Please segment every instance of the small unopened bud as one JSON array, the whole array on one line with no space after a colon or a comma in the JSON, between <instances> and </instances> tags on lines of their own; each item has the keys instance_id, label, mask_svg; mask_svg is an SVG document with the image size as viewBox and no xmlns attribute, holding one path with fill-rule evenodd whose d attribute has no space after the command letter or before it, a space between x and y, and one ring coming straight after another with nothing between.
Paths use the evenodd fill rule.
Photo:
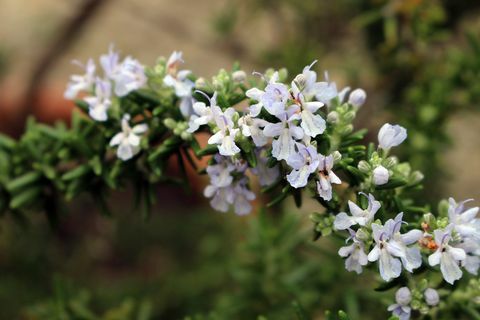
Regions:
<instances>
[{"instance_id":1,"label":"small unopened bud","mask_svg":"<svg viewBox=\"0 0 480 320\"><path fill-rule=\"evenodd\" d=\"M368 240L370 236L365 230L361 228L362 229L359 229L356 233L356 238L362 241L366 241Z\"/></svg>"},{"instance_id":2,"label":"small unopened bud","mask_svg":"<svg viewBox=\"0 0 480 320\"><path fill-rule=\"evenodd\" d=\"M356 114L353 110L348 112L344 115L344 119L348 122L349 122L353 121L356 115Z\"/></svg>"},{"instance_id":3,"label":"small unopened bud","mask_svg":"<svg viewBox=\"0 0 480 320\"><path fill-rule=\"evenodd\" d=\"M195 82L195 86L197 89L201 88L205 88L207 85L205 78L201 77L199 77Z\"/></svg>"},{"instance_id":4,"label":"small unopened bud","mask_svg":"<svg viewBox=\"0 0 480 320\"><path fill-rule=\"evenodd\" d=\"M388 157L385 162L385 166L389 168L390 168L398 164L398 158L394 157Z\"/></svg>"},{"instance_id":5,"label":"small unopened bud","mask_svg":"<svg viewBox=\"0 0 480 320\"><path fill-rule=\"evenodd\" d=\"M294 82L298 85L300 89L304 88L306 84L306 78L304 74L299 74L295 77Z\"/></svg>"},{"instance_id":6,"label":"small unopened bud","mask_svg":"<svg viewBox=\"0 0 480 320\"><path fill-rule=\"evenodd\" d=\"M181 139L187 141L191 139L192 137L193 136L189 133L185 131L183 131L180 135Z\"/></svg>"},{"instance_id":7,"label":"small unopened bud","mask_svg":"<svg viewBox=\"0 0 480 320\"><path fill-rule=\"evenodd\" d=\"M434 306L438 305L439 301L439 296L438 292L435 289L429 288L425 290L424 295L426 303L430 306Z\"/></svg>"},{"instance_id":8,"label":"small unopened bud","mask_svg":"<svg viewBox=\"0 0 480 320\"><path fill-rule=\"evenodd\" d=\"M413 183L417 183L423 180L424 178L424 174L419 171L414 171L411 176L412 182Z\"/></svg>"},{"instance_id":9,"label":"small unopened bud","mask_svg":"<svg viewBox=\"0 0 480 320\"><path fill-rule=\"evenodd\" d=\"M361 160L358 164L358 168L361 172L366 173L370 172L371 168L370 164L366 161L365 160Z\"/></svg>"},{"instance_id":10,"label":"small unopened bud","mask_svg":"<svg viewBox=\"0 0 480 320\"><path fill-rule=\"evenodd\" d=\"M402 288L398 289L395 296L396 300L397 303L403 306L407 306L411 301L411 292L408 287L400 287Z\"/></svg>"},{"instance_id":11,"label":"small unopened bud","mask_svg":"<svg viewBox=\"0 0 480 320\"><path fill-rule=\"evenodd\" d=\"M338 122L339 118L339 116L338 112L334 111L333 111L329 113L328 113L327 117L327 121L330 123L334 124Z\"/></svg>"},{"instance_id":12,"label":"small unopened bud","mask_svg":"<svg viewBox=\"0 0 480 320\"><path fill-rule=\"evenodd\" d=\"M349 98L348 102L355 107L359 108L360 107L365 103L366 99L367 96L365 91L362 89L358 88L351 92Z\"/></svg>"},{"instance_id":13,"label":"small unopened bud","mask_svg":"<svg viewBox=\"0 0 480 320\"><path fill-rule=\"evenodd\" d=\"M377 185L382 185L386 184L389 180L389 174L388 170L384 167L380 165L373 170L373 180L376 186Z\"/></svg>"},{"instance_id":14,"label":"small unopened bud","mask_svg":"<svg viewBox=\"0 0 480 320\"><path fill-rule=\"evenodd\" d=\"M242 70L239 70L232 73L232 78L235 82L239 82L240 83L245 81L246 77L246 73Z\"/></svg>"},{"instance_id":15,"label":"small unopened bud","mask_svg":"<svg viewBox=\"0 0 480 320\"><path fill-rule=\"evenodd\" d=\"M169 129L173 130L177 126L177 122L173 119L172 118L168 118L164 120L164 125Z\"/></svg>"},{"instance_id":16,"label":"small unopened bud","mask_svg":"<svg viewBox=\"0 0 480 320\"><path fill-rule=\"evenodd\" d=\"M339 151L335 151L332 153L335 164L336 163L341 160L342 156L340 152Z\"/></svg>"}]
</instances>

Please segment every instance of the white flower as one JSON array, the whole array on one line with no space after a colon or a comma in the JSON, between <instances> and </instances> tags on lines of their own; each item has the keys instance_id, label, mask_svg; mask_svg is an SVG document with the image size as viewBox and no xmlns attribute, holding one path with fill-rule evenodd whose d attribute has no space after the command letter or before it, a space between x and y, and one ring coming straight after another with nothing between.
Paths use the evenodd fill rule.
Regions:
<instances>
[{"instance_id":1,"label":"white flower","mask_svg":"<svg viewBox=\"0 0 480 320\"><path fill-rule=\"evenodd\" d=\"M479 207L475 207L465 210L464 204L473 200L466 200L461 202L457 204L453 198L449 198L449 208L448 210L449 220L453 225L453 230L460 234L464 238L473 238L480 242L480 220L476 218L479 211Z\"/></svg>"},{"instance_id":2,"label":"white flower","mask_svg":"<svg viewBox=\"0 0 480 320\"><path fill-rule=\"evenodd\" d=\"M298 152L290 155L290 156L287 160L288 165L294 169L287 176L287 180L293 188L299 188L303 187L307 184L310 174L316 171L319 165L319 157L316 148L311 145L307 146L297 143Z\"/></svg>"},{"instance_id":3,"label":"white flower","mask_svg":"<svg viewBox=\"0 0 480 320\"><path fill-rule=\"evenodd\" d=\"M395 296L396 299L396 303L388 307L388 311L392 311L392 315L397 316L400 320L406 320L410 319L411 312L411 308L409 305L411 301L411 292L407 287L403 287L398 289Z\"/></svg>"},{"instance_id":4,"label":"white flower","mask_svg":"<svg viewBox=\"0 0 480 320\"><path fill-rule=\"evenodd\" d=\"M380 165L373 170L373 181L375 185L382 185L386 184L389 180L389 171L384 167Z\"/></svg>"},{"instance_id":5,"label":"white flower","mask_svg":"<svg viewBox=\"0 0 480 320\"><path fill-rule=\"evenodd\" d=\"M325 82L318 82L315 87L317 92L315 96L318 101L322 102L328 106L331 100L337 97L341 103L342 102L346 94L350 90L349 86L341 90L343 91L338 92L335 82L329 82L328 72L325 72Z\"/></svg>"},{"instance_id":6,"label":"white flower","mask_svg":"<svg viewBox=\"0 0 480 320\"><path fill-rule=\"evenodd\" d=\"M402 222L403 213L399 213L395 218L387 220L384 226L375 223L371 224L374 240L376 244L367 257L369 261L379 261L379 268L381 277L386 281L388 281L399 276L402 269L402 263L407 271L411 272L421 265L421 259L420 250L416 247L408 247L408 245L413 244L421 238L423 233L419 230L412 230L403 235L399 233Z\"/></svg>"},{"instance_id":7,"label":"white flower","mask_svg":"<svg viewBox=\"0 0 480 320\"><path fill-rule=\"evenodd\" d=\"M208 139L208 144L214 144L218 145L218 149L220 154L226 156L233 156L241 151L235 143L235 137L239 130L238 128L234 128L234 124L232 118L235 113L234 109L230 107L223 111L217 106L212 108L213 116L215 122L219 130L212 136Z\"/></svg>"},{"instance_id":8,"label":"white flower","mask_svg":"<svg viewBox=\"0 0 480 320\"><path fill-rule=\"evenodd\" d=\"M315 112L320 108L324 106L324 103L316 101L311 102L307 102L304 96L301 91L298 87L294 80L292 83L292 94L294 98L295 103L299 105L301 109L301 126L303 129L305 134L313 138L320 134L324 132L326 128L326 122L320 115L316 115Z\"/></svg>"},{"instance_id":9,"label":"white flower","mask_svg":"<svg viewBox=\"0 0 480 320\"><path fill-rule=\"evenodd\" d=\"M280 175L278 164L271 168L267 166L268 159L266 149L262 148L256 148L255 152L257 160L257 166L251 169L252 173L259 177L258 178L259 182L261 186L268 186L272 184L277 181Z\"/></svg>"},{"instance_id":10,"label":"white flower","mask_svg":"<svg viewBox=\"0 0 480 320\"><path fill-rule=\"evenodd\" d=\"M110 45L108 54L101 55L99 61L100 59L100 64L102 67L104 71L105 77L114 80L114 77L119 67L119 56L118 52L114 51L114 46Z\"/></svg>"},{"instance_id":11,"label":"white flower","mask_svg":"<svg viewBox=\"0 0 480 320\"><path fill-rule=\"evenodd\" d=\"M268 84L264 90L261 90L257 88L252 88L246 91L246 96L253 100L257 101L257 104L250 105L249 109L252 116L257 117L260 113L263 106L270 114L275 115L285 112L287 102L290 98L290 94L286 85L278 82L277 83L279 76L278 72L274 72L270 79L268 80Z\"/></svg>"},{"instance_id":12,"label":"white flower","mask_svg":"<svg viewBox=\"0 0 480 320\"><path fill-rule=\"evenodd\" d=\"M304 133L302 129L295 124L294 121L300 119L298 112L298 106L292 104L285 112L275 115L282 122L274 123L269 123L265 126L263 131L265 136L277 138L272 141L272 156L279 160L287 160L295 151L295 140L299 140L303 138Z\"/></svg>"},{"instance_id":13,"label":"white flower","mask_svg":"<svg viewBox=\"0 0 480 320\"><path fill-rule=\"evenodd\" d=\"M111 86L110 82L97 78L95 82L95 96L90 96L83 98L89 107L89 114L94 120L99 121L106 121L108 118L107 110L109 109L112 103L110 99L111 95Z\"/></svg>"},{"instance_id":14,"label":"white flower","mask_svg":"<svg viewBox=\"0 0 480 320\"><path fill-rule=\"evenodd\" d=\"M428 257L428 261L431 266L435 266L440 264L440 269L446 282L453 284L454 282L462 277L462 272L459 266L466 258L466 254L463 249L450 246L449 243L452 238L451 233L454 225L450 224L447 228L434 230L434 234L435 242L438 247L436 251Z\"/></svg>"},{"instance_id":15,"label":"white flower","mask_svg":"<svg viewBox=\"0 0 480 320\"><path fill-rule=\"evenodd\" d=\"M147 131L148 127L146 124L139 124L131 128L129 124L130 116L125 114L121 122L122 131L118 133L112 138L110 142L110 146L114 146L118 145L117 153L117 157L125 161L130 159L134 156L139 153L140 149L140 145L141 135Z\"/></svg>"},{"instance_id":16,"label":"white flower","mask_svg":"<svg viewBox=\"0 0 480 320\"><path fill-rule=\"evenodd\" d=\"M130 57L126 57L122 63L118 67L112 77L115 83L114 91L116 95L120 97L125 96L132 91L137 90L144 86L147 82L147 78L144 72L144 68L137 60Z\"/></svg>"},{"instance_id":17,"label":"white flower","mask_svg":"<svg viewBox=\"0 0 480 320\"><path fill-rule=\"evenodd\" d=\"M428 288L424 291L424 297L427 304L427 305L431 306L435 306L438 305L439 301L439 295L436 289Z\"/></svg>"},{"instance_id":18,"label":"white flower","mask_svg":"<svg viewBox=\"0 0 480 320\"><path fill-rule=\"evenodd\" d=\"M332 170L334 162L333 155L325 156L319 154L319 160L320 160L318 168L319 172L319 181L317 181L317 191L320 197L327 201L330 201L332 197L332 188L331 184L341 184L341 181Z\"/></svg>"},{"instance_id":19,"label":"white flower","mask_svg":"<svg viewBox=\"0 0 480 320\"><path fill-rule=\"evenodd\" d=\"M389 123L385 123L381 128L378 134L379 147L385 150L387 150L393 147L400 145L407 137L407 133L406 129L398 125L390 125Z\"/></svg>"},{"instance_id":20,"label":"white flower","mask_svg":"<svg viewBox=\"0 0 480 320\"><path fill-rule=\"evenodd\" d=\"M349 229L351 236L347 241L351 239L354 241L351 245L342 247L339 249L338 254L342 257L346 257L345 266L346 270L350 271L354 271L359 275L362 271L362 267L368 264L368 260L367 255L365 252L365 247L363 242L357 238L355 233L353 230Z\"/></svg>"},{"instance_id":21,"label":"white flower","mask_svg":"<svg viewBox=\"0 0 480 320\"><path fill-rule=\"evenodd\" d=\"M64 96L67 99L71 100L76 98L81 91L89 91L92 87L95 81L95 73L96 67L93 59L89 59L85 65L83 65L77 61L72 62L78 65L84 69L85 73L82 75L72 75L65 91Z\"/></svg>"},{"instance_id":22,"label":"white flower","mask_svg":"<svg viewBox=\"0 0 480 320\"><path fill-rule=\"evenodd\" d=\"M349 228L354 225L358 224L361 226L365 226L373 220L375 213L379 210L381 206L380 202L376 200L372 194L366 195L362 193L364 195L368 198L368 205L367 209L363 209L353 202L349 200L348 205L352 216L346 215L348 214L344 212L340 212L335 218L334 224L334 228L338 230L344 230Z\"/></svg>"},{"instance_id":23,"label":"white flower","mask_svg":"<svg viewBox=\"0 0 480 320\"><path fill-rule=\"evenodd\" d=\"M164 85L172 88L175 90L175 94L180 100L180 109L183 116L187 119L192 113L192 91L194 87L194 82L187 78L191 74L191 70L178 70L179 65L184 62L182 58L182 52L174 51L169 58L166 65L167 69L167 73L163 80Z\"/></svg>"},{"instance_id":24,"label":"white flower","mask_svg":"<svg viewBox=\"0 0 480 320\"><path fill-rule=\"evenodd\" d=\"M213 198L210 202L211 206L218 211L223 212L227 212L232 204L233 205L235 213L239 215L244 215L251 212L252 207L250 202L255 199L255 194L246 187L247 180L244 178L228 186L220 187L213 185L208 185L204 191L204 195L208 198Z\"/></svg>"},{"instance_id":25,"label":"white flower","mask_svg":"<svg viewBox=\"0 0 480 320\"><path fill-rule=\"evenodd\" d=\"M220 187L226 187L230 185L233 181L233 177L231 173L236 170L236 166L229 157L223 157L219 155L215 155L214 159L216 163L211 165L207 166L206 171L210 178L210 183L215 186Z\"/></svg>"},{"instance_id":26,"label":"white flower","mask_svg":"<svg viewBox=\"0 0 480 320\"><path fill-rule=\"evenodd\" d=\"M243 136L252 138L254 143L256 147L261 147L267 145L268 139L263 132L263 128L269 123L263 119L255 118L250 114L246 114L238 119L238 125L241 129Z\"/></svg>"},{"instance_id":27,"label":"white flower","mask_svg":"<svg viewBox=\"0 0 480 320\"><path fill-rule=\"evenodd\" d=\"M206 125L214 120L212 107L219 108L217 105L217 92L215 92L211 98L205 95L209 102L210 106L206 106L205 102L197 102L193 103L193 113L190 117L189 123L189 127L186 132L192 133L198 130L201 125ZM201 92L200 90L196 92Z\"/></svg>"},{"instance_id":28,"label":"white flower","mask_svg":"<svg viewBox=\"0 0 480 320\"><path fill-rule=\"evenodd\" d=\"M353 106L357 108L361 107L365 102L367 96L365 91L362 89L359 88L354 90L350 93L348 102Z\"/></svg>"},{"instance_id":29,"label":"white flower","mask_svg":"<svg viewBox=\"0 0 480 320\"><path fill-rule=\"evenodd\" d=\"M462 262L462 266L465 270L474 275L477 275L480 267L480 242L473 238L467 238L457 245L457 247L463 249L466 254L466 259Z\"/></svg>"}]
</instances>

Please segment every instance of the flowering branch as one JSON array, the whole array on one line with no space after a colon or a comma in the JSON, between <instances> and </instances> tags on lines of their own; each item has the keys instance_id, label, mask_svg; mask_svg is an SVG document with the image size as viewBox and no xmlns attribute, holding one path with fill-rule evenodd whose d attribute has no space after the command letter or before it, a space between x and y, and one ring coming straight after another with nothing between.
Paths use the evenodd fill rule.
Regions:
<instances>
[{"instance_id":1,"label":"flowering branch","mask_svg":"<svg viewBox=\"0 0 480 320\"><path fill-rule=\"evenodd\" d=\"M480 263L480 221L477 217L478 207L465 209L465 202L442 201L435 216L428 206L417 206L409 196L421 187L422 174L389 154L408 137L406 129L398 125L384 124L378 132L378 146L362 144L367 130L355 131L353 124L356 114L367 99L363 89L338 88L326 75L324 81L319 81L311 63L289 83L285 69L248 76L236 66L232 72L221 70L211 81L195 77L189 70L181 70L182 54L176 51L167 59L160 58L154 67L148 68L129 56L122 61L111 46L109 53L100 57L100 70L92 59L82 66L84 74L72 76L65 93L66 98L75 99L78 106L88 117L75 113L70 130L59 124L54 128L30 122L26 133L18 142L2 136L0 140L0 205L15 214L42 206L53 223L56 218L52 207L59 195L71 199L83 192L90 192L101 205L105 204L108 191L132 182L139 197L150 207L154 200L152 185L163 182L175 182L179 179L168 174L168 161L175 156L183 170L188 165L196 166L190 150L198 157L211 156L205 172L211 180L204 192L214 209L224 212L232 210L239 215L250 214L256 194L249 187L254 177L271 198L270 207L292 196L299 207L305 194L317 200L325 210L311 215L315 226L316 238L334 233L347 241L348 245L341 247L338 252L345 260L345 269L359 273L365 268L378 269L380 277L386 282L379 290L397 287L396 303L387 308L401 320L428 315L435 318L442 311L455 310L454 300L440 300L460 287L468 293L468 309L474 308L480 289L477 280L468 281L464 271L476 276ZM209 135L208 145L202 149L197 139L200 132Z\"/></svg>"}]
</instances>

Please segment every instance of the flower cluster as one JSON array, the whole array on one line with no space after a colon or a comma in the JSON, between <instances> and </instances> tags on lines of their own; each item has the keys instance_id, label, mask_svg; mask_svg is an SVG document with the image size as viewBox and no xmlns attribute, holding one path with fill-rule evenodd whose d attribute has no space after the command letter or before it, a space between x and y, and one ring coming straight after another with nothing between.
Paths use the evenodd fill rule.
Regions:
<instances>
[{"instance_id":1,"label":"flower cluster","mask_svg":"<svg viewBox=\"0 0 480 320\"><path fill-rule=\"evenodd\" d=\"M85 66L77 61L73 62L83 68L85 73L81 75L72 75L64 95L66 99L76 99L81 92L87 93L82 99L88 104L89 114L95 121L106 121L108 118L108 111L115 102L115 97L122 97L128 95L129 93L142 87L146 84L147 78L144 72L144 67L136 60L131 57L126 57L123 61L119 62L119 53L114 51L113 46L110 46L109 53L101 56L99 60L104 76L96 75L97 68L93 59L89 59Z\"/></svg>"},{"instance_id":2,"label":"flower cluster","mask_svg":"<svg viewBox=\"0 0 480 320\"><path fill-rule=\"evenodd\" d=\"M99 59L104 76L97 77L95 63L90 59L84 67L84 75L73 75L64 96L74 99L82 90L88 94L82 99L88 104L89 115L96 121L104 122L110 117L120 121L121 131L105 130L111 146L116 148L117 157L124 161L134 158L143 149L148 157L138 167L155 164L159 157L169 153L174 148L192 148L197 156L212 155L205 171L210 179L204 193L213 208L224 213L232 209L238 216L252 212L252 201L257 198L250 186L251 177L256 177L263 189L277 192L273 204L292 194L298 206L303 191L311 192L326 211L314 216L317 234L327 235L335 231L346 238L346 244L337 251L345 260L345 269L361 274L365 268L373 266L385 282L396 278L402 287L397 291L396 302L387 309L402 320L409 319L413 311L427 314L430 309L439 305L439 294L433 287L439 287L441 283L417 285L412 279L425 261L433 271L438 266L444 280L450 284L462 278L463 270L476 276L480 265L480 221L477 217L479 207L465 208L466 201L458 203L452 198L437 217L428 212L430 208L417 206L402 192L418 188L424 176L390 154L391 149L400 145L407 137L407 130L399 125L384 124L378 132L378 146L372 143L367 147L358 143L365 137L362 131L354 132L352 123L360 107L365 103L366 93L361 88L351 91L348 87L341 90L325 75L324 81L318 81L316 72L312 70L314 62L288 82L285 70L270 70L247 82L246 73L238 68L230 72L222 70L210 82L202 78L195 78L189 70L179 70L183 61L181 52L175 52L167 59L161 59L153 69L145 68L129 56L120 63L118 53L111 51ZM144 86L147 90L146 100L154 103L152 109L142 110L139 103L135 110L119 99ZM208 146L201 150L196 138L200 132L208 134ZM165 142L158 145L161 134L166 134ZM149 152L147 145L154 145L155 151ZM182 154L177 150L178 160L182 161Z\"/></svg>"}]
</instances>

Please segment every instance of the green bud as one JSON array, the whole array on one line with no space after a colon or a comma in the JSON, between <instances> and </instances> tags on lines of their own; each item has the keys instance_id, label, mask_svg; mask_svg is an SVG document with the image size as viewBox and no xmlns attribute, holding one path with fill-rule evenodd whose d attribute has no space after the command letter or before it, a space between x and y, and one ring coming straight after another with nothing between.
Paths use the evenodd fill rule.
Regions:
<instances>
[{"instance_id":1,"label":"green bud","mask_svg":"<svg viewBox=\"0 0 480 320\"><path fill-rule=\"evenodd\" d=\"M342 127L341 133L342 135L346 135L351 133L353 130L353 125L351 124L346 125L343 129Z\"/></svg>"},{"instance_id":2,"label":"green bud","mask_svg":"<svg viewBox=\"0 0 480 320\"><path fill-rule=\"evenodd\" d=\"M372 168L368 162L364 160L361 160L358 164L358 168L361 172L365 173L369 173L372 169Z\"/></svg>"},{"instance_id":3,"label":"green bud","mask_svg":"<svg viewBox=\"0 0 480 320\"><path fill-rule=\"evenodd\" d=\"M334 124L338 123L339 119L339 115L338 112L334 111L333 111L329 113L328 113L327 117L327 121L330 123Z\"/></svg>"},{"instance_id":4,"label":"green bud","mask_svg":"<svg viewBox=\"0 0 480 320\"><path fill-rule=\"evenodd\" d=\"M180 135L181 139L186 141L191 140L192 136L192 134L186 131L183 131Z\"/></svg>"},{"instance_id":5,"label":"green bud","mask_svg":"<svg viewBox=\"0 0 480 320\"><path fill-rule=\"evenodd\" d=\"M424 174L419 171L415 171L411 174L410 178L410 182L414 184L419 182L423 180L424 178Z\"/></svg>"},{"instance_id":6,"label":"green bud","mask_svg":"<svg viewBox=\"0 0 480 320\"><path fill-rule=\"evenodd\" d=\"M352 110L348 112L344 115L344 120L348 122L352 122L355 118L356 114L355 111Z\"/></svg>"},{"instance_id":7,"label":"green bud","mask_svg":"<svg viewBox=\"0 0 480 320\"><path fill-rule=\"evenodd\" d=\"M387 168L391 168L397 165L399 161L397 160L399 159L393 156L392 157L388 157L384 162L384 166Z\"/></svg>"},{"instance_id":8,"label":"green bud","mask_svg":"<svg viewBox=\"0 0 480 320\"><path fill-rule=\"evenodd\" d=\"M335 150L332 154L334 161L334 163L336 163L342 159L342 156L340 152L336 150L336 152Z\"/></svg>"},{"instance_id":9,"label":"green bud","mask_svg":"<svg viewBox=\"0 0 480 320\"><path fill-rule=\"evenodd\" d=\"M172 118L168 118L163 121L163 122L165 126L169 129L173 130L177 126L177 122L173 119Z\"/></svg>"},{"instance_id":10,"label":"green bud","mask_svg":"<svg viewBox=\"0 0 480 320\"><path fill-rule=\"evenodd\" d=\"M280 68L282 69L278 70L279 77L279 81L282 82L286 81L288 76L288 72L286 68Z\"/></svg>"},{"instance_id":11,"label":"green bud","mask_svg":"<svg viewBox=\"0 0 480 320\"><path fill-rule=\"evenodd\" d=\"M360 240L365 241L369 240L370 236L370 234L366 229L362 228L360 228L356 233L356 237Z\"/></svg>"}]
</instances>

